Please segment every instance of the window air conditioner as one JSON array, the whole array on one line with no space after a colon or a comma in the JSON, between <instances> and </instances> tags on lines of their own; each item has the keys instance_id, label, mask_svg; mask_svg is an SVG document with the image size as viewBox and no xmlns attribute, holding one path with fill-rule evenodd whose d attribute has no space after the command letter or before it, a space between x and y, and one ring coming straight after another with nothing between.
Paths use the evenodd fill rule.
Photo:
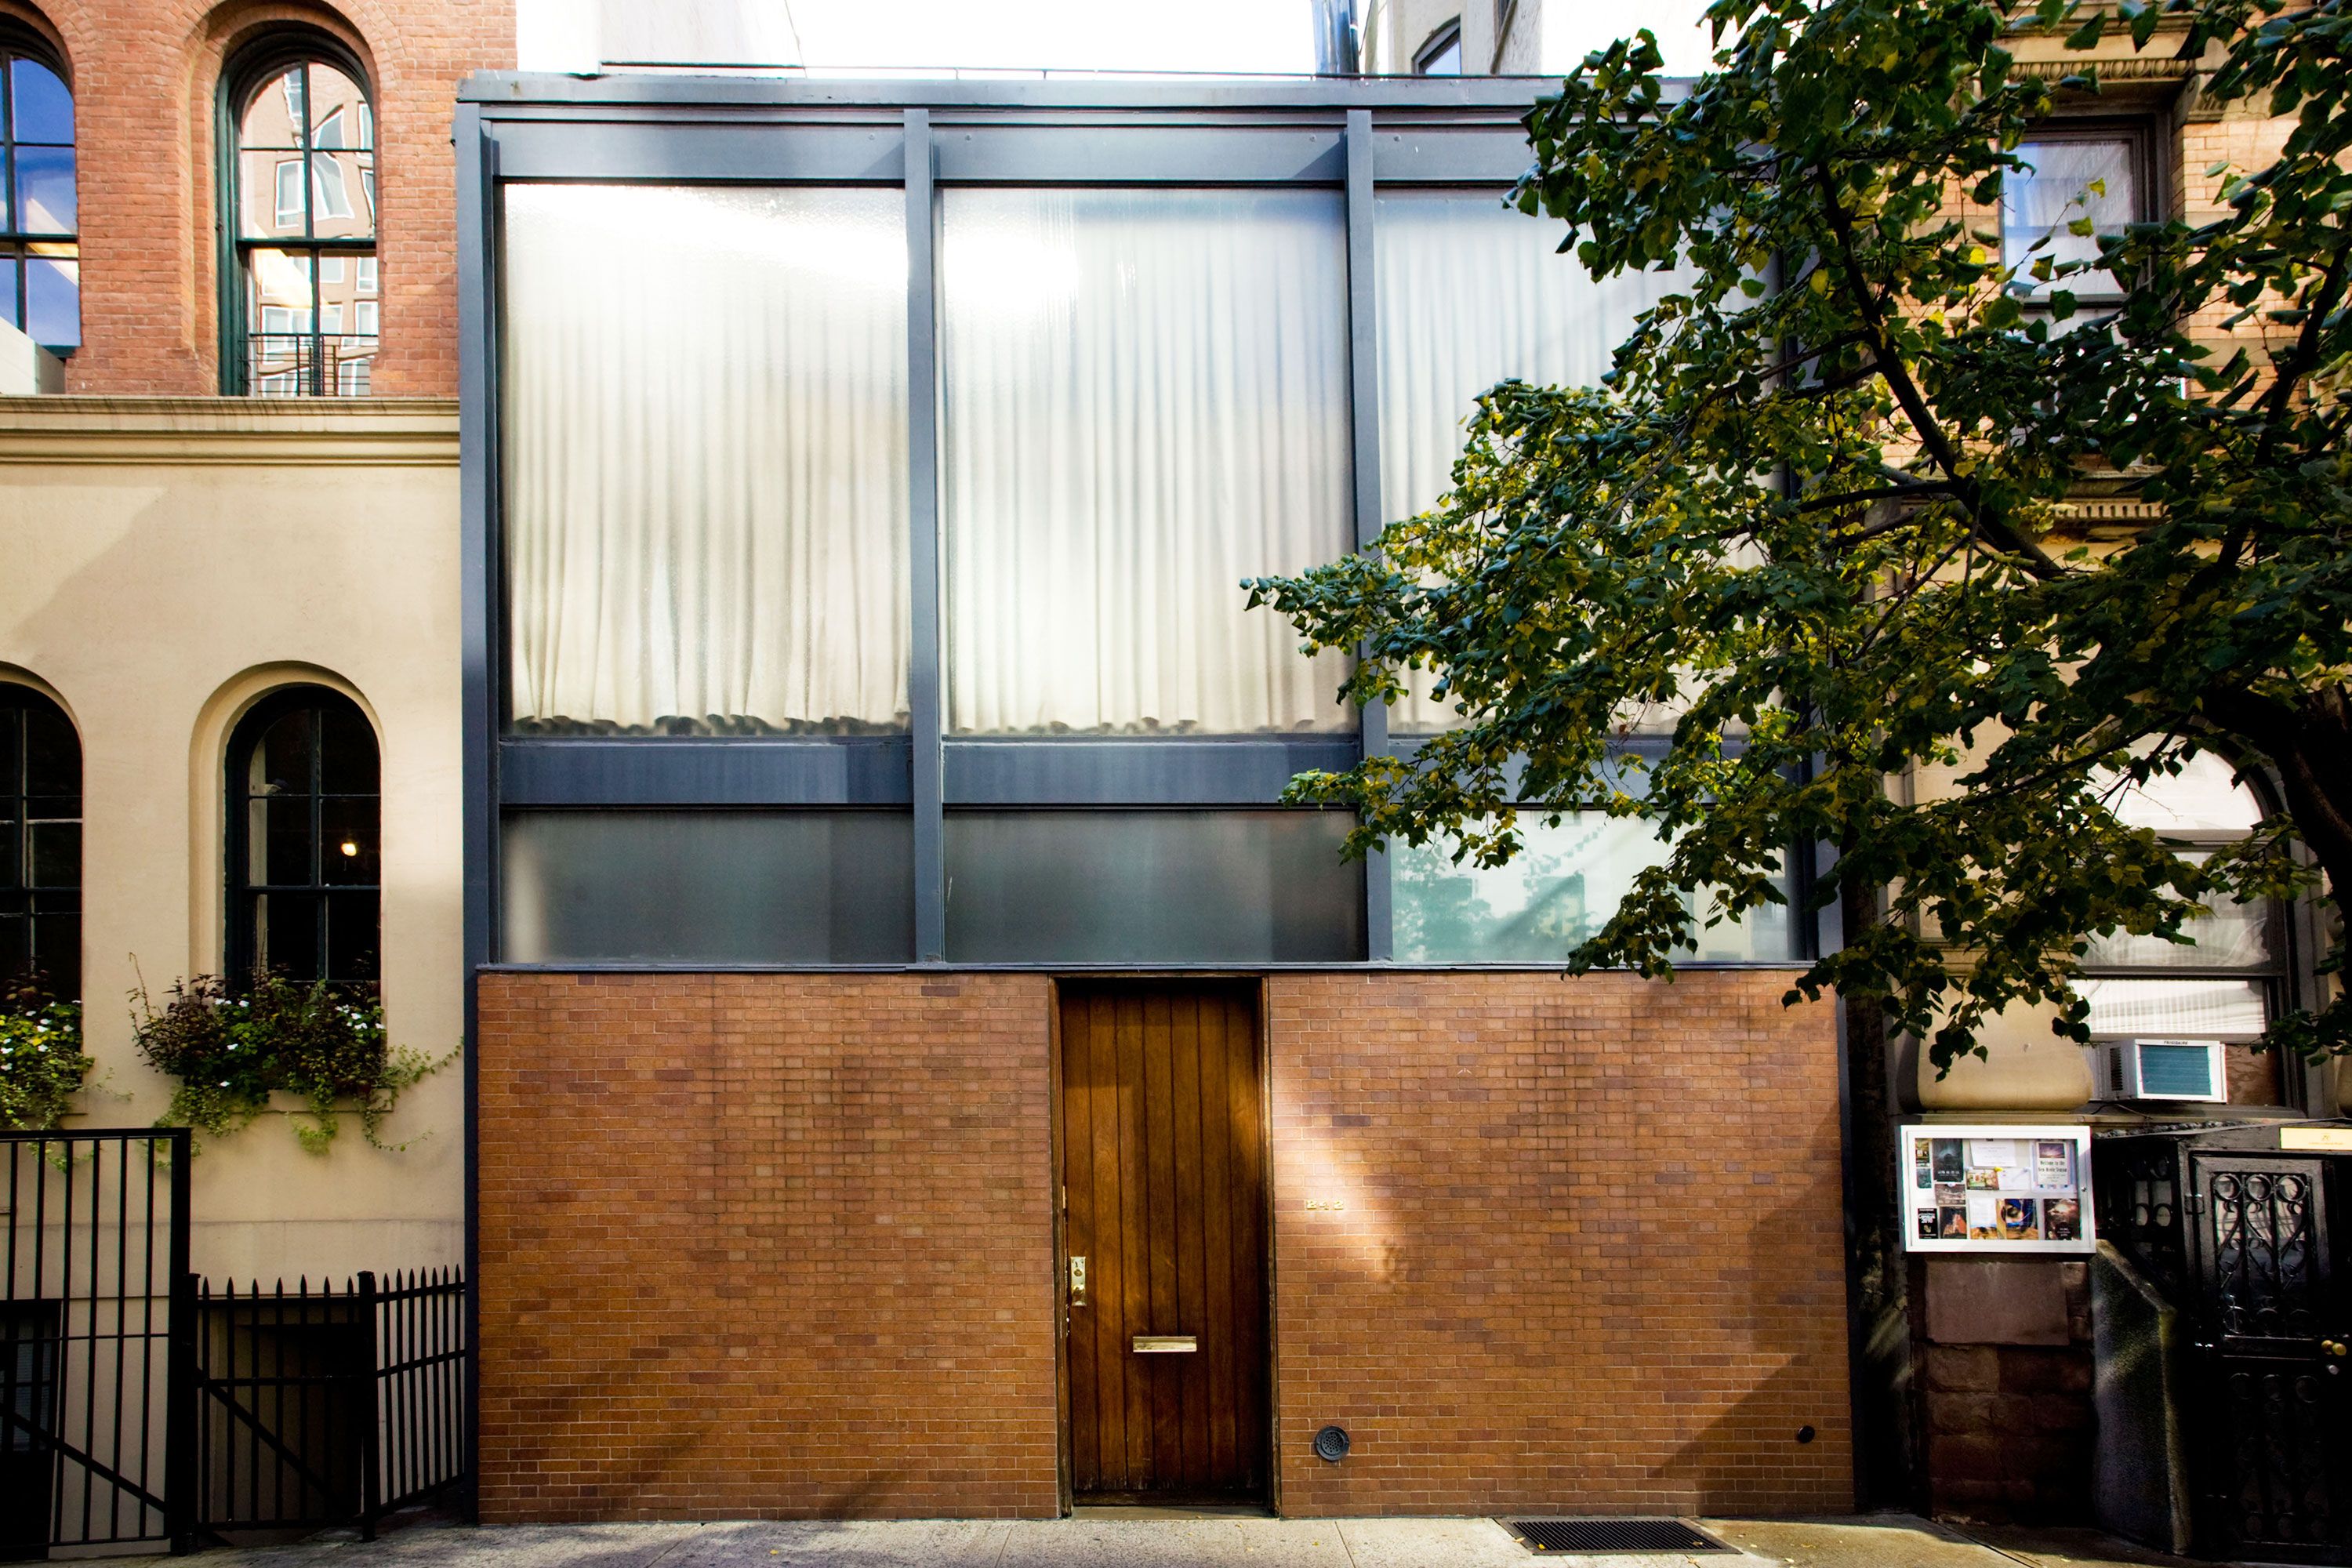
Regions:
<instances>
[{"instance_id":1,"label":"window air conditioner","mask_svg":"<svg viewBox=\"0 0 2352 1568\"><path fill-rule=\"evenodd\" d=\"M2103 1099L2224 1101L2227 1094L2223 1046L2220 1041L2176 1038L2137 1038L2102 1042L2094 1048L2100 1059L2097 1071Z\"/></svg>"}]
</instances>

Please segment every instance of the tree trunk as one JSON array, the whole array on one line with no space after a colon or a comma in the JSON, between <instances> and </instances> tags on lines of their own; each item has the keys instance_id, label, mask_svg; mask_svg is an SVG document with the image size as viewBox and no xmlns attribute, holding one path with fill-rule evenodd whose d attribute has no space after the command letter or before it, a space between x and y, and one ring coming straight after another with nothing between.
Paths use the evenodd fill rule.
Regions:
<instances>
[{"instance_id":1,"label":"tree trunk","mask_svg":"<svg viewBox=\"0 0 2352 1568\"><path fill-rule=\"evenodd\" d=\"M1874 999L1841 998L1849 1197L1846 1218L1856 1456L1857 1506L1923 1510L1927 1491L1918 1447L1906 1265L1901 1233L1900 1193L1895 1180L1898 1104L1894 1092L1884 1012ZM1873 890L1840 884L1841 931L1853 933L1877 918Z\"/></svg>"}]
</instances>

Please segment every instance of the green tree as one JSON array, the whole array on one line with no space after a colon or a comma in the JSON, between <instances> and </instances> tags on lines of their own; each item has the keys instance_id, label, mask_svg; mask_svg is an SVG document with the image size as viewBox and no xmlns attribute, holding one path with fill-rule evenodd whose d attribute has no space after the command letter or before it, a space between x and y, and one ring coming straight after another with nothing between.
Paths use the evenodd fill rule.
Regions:
<instances>
[{"instance_id":1,"label":"green tree","mask_svg":"<svg viewBox=\"0 0 2352 1568\"><path fill-rule=\"evenodd\" d=\"M1487 865L1517 851L1514 803L1646 818L1672 848L1565 963L1669 974L1696 922L1778 902L1790 845L1825 843L1836 852L1812 897L1843 910L1843 943L1803 973L1790 999L1833 987L1950 1063L1991 1012L2015 1001L2061 1004L2063 1034L2084 1037L2084 1009L2067 989L2092 932L2171 937L2203 902L2311 890L2352 889L2352 512L2344 446L2352 367L2352 175L2346 169L2352 0L2122 0L2115 19L2053 0L2025 15L1977 0L1717 0L1715 68L1681 98L1665 91L1647 33L1601 52L1526 118L1536 159L1514 194L1521 210L1565 221L1576 260L1596 276L1680 265L1690 284L1640 318L1601 389L1498 385L1478 404L1448 497L1357 556L1248 586L1318 646L1362 649L1349 694L1392 700L1412 668L1430 668L1463 721L1417 752L1295 782L1293 797L1348 803L1362 815L1352 847L1437 839ZM2220 221L2148 223L2098 237L2096 259L2011 258L1986 220L2061 95L2098 91L2093 66L2058 80L2017 66L2022 35L2093 47L2109 25L2192 61L2214 46L2206 101L2294 120L2273 164L2228 174ZM2279 780L2285 807L2244 846L2200 862L2111 813L2116 789L2176 771L2201 750ZM2061 505L2092 475L2158 510L2123 539L2069 535ZM2352 1048L2352 1005L2278 1019L2271 1040L2311 1053ZM1628 714L1653 706L1678 715L1668 748L1646 763L1623 744ZM1957 796L1906 804L1885 786L1914 764L1962 770ZM2125 302L2091 311L2075 297L2095 271L2128 280ZM2217 320L2246 346L2209 352Z\"/></svg>"}]
</instances>

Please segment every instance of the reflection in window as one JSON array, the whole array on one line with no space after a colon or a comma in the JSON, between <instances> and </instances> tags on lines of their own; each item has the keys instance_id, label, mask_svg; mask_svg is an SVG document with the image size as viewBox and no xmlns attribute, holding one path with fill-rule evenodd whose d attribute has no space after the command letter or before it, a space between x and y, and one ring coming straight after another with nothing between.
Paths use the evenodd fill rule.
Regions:
<instances>
[{"instance_id":1,"label":"reflection in window","mask_svg":"<svg viewBox=\"0 0 2352 1568\"><path fill-rule=\"evenodd\" d=\"M1375 203L1375 271L1380 348L1381 500L1386 518L1414 516L1439 501L1465 440L1464 426L1478 395L1505 378L1560 386L1597 386L1637 315L1685 282L1678 272L1633 273L1597 282L1572 257L1556 254L1562 228L1505 206L1495 191L1384 193ZM1460 721L1448 703L1428 697L1433 677L1419 673L1407 697L1391 710L1392 730L1425 733Z\"/></svg>"},{"instance_id":2,"label":"reflection in window","mask_svg":"<svg viewBox=\"0 0 2352 1568\"><path fill-rule=\"evenodd\" d=\"M241 274L241 342L226 369L231 388L265 395L365 395L378 346L375 331L344 331L341 325L355 295L374 292L376 257L372 202L362 211L351 193L373 178L373 121L356 69L316 57L278 65L281 55L232 99L237 146L224 205L236 216L236 248ZM364 269L367 288L345 280Z\"/></svg>"},{"instance_id":3,"label":"reflection in window","mask_svg":"<svg viewBox=\"0 0 2352 1568\"><path fill-rule=\"evenodd\" d=\"M1335 697L1345 670L1336 656L1306 660L1282 617L1246 610L1240 578L1300 570L1343 555L1352 543L1341 197L1325 191L956 189L942 196L943 496L948 557L950 728L969 734L1219 732L1345 729L1351 718Z\"/></svg>"},{"instance_id":4,"label":"reflection in window","mask_svg":"<svg viewBox=\"0 0 2352 1568\"><path fill-rule=\"evenodd\" d=\"M23 685L0 682L0 990L30 983L47 995L78 1001L80 992L80 920L82 773L79 735L63 710L40 692Z\"/></svg>"},{"instance_id":5,"label":"reflection in window","mask_svg":"<svg viewBox=\"0 0 2352 1568\"><path fill-rule=\"evenodd\" d=\"M843 810L671 810L520 811L507 815L503 835L500 956L515 963L903 963L912 959L912 818L904 812Z\"/></svg>"},{"instance_id":6,"label":"reflection in window","mask_svg":"<svg viewBox=\"0 0 2352 1568\"><path fill-rule=\"evenodd\" d=\"M1414 55L1413 74L1426 76L1459 76L1463 74L1463 57L1460 22L1458 18L1445 24L1432 36Z\"/></svg>"},{"instance_id":7,"label":"reflection in window","mask_svg":"<svg viewBox=\"0 0 2352 1568\"><path fill-rule=\"evenodd\" d=\"M506 190L505 409L511 725L521 732L754 733L902 731L907 726L909 632L905 206L899 192L847 188L665 187L514 184Z\"/></svg>"},{"instance_id":8,"label":"reflection in window","mask_svg":"<svg viewBox=\"0 0 2352 1568\"><path fill-rule=\"evenodd\" d=\"M1594 935L1616 911L1638 871L1666 858L1653 823L1591 813L1570 814L1555 828L1529 811L1520 820L1522 848L1507 864L1491 869L1452 861L1450 846L1436 841L1419 847L1391 844L1395 957L1408 963L1560 963L1573 947ZM1785 962L1792 958L1790 908L1771 905L1708 927L1704 923L1716 910L1702 900L1695 946L1678 956L1694 962Z\"/></svg>"},{"instance_id":9,"label":"reflection in window","mask_svg":"<svg viewBox=\"0 0 2352 1568\"><path fill-rule=\"evenodd\" d=\"M0 195L0 315L40 345L57 350L80 344L79 288L74 103L57 62L19 35L0 35L0 153L5 153L5 188Z\"/></svg>"},{"instance_id":10,"label":"reflection in window","mask_svg":"<svg viewBox=\"0 0 2352 1568\"><path fill-rule=\"evenodd\" d=\"M1342 860L1339 850L1351 819L1326 811L1011 810L949 812L946 821L947 955L950 962L1215 963L1349 962L1365 956L1361 866Z\"/></svg>"},{"instance_id":11,"label":"reflection in window","mask_svg":"<svg viewBox=\"0 0 2352 1568\"><path fill-rule=\"evenodd\" d=\"M2011 268L2029 268L2039 256L2054 263L2096 259L2099 237L2116 234L2140 216L2137 142L2125 135L2028 141L2018 148L2019 156L2032 167L2030 174L2012 174L2005 179L2002 198L2003 260ZM2109 271L2096 270L2053 284L2041 283L2023 272L2018 280L2039 293L2061 286L2085 299L2111 299L2121 295L2121 286ZM2094 233L2073 235L2068 226L2084 217L2092 219ZM2032 247L2047 239L2038 253Z\"/></svg>"},{"instance_id":12,"label":"reflection in window","mask_svg":"<svg viewBox=\"0 0 2352 1568\"><path fill-rule=\"evenodd\" d=\"M277 971L296 981L373 982L378 978L381 867L379 748L372 725L352 700L325 688L297 688L271 696L248 713L232 734L228 755L229 973L236 984L263 971Z\"/></svg>"}]
</instances>

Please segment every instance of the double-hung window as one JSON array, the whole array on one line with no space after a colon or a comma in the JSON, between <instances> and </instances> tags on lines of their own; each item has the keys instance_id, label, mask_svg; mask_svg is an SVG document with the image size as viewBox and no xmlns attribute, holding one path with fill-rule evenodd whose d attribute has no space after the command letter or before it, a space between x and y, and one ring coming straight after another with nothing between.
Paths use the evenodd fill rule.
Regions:
<instances>
[{"instance_id":1,"label":"double-hung window","mask_svg":"<svg viewBox=\"0 0 2352 1568\"><path fill-rule=\"evenodd\" d=\"M306 35L292 44L278 40L228 76L224 116L235 140L224 204L235 216L232 289L225 293L224 390L268 395L364 395L370 392L377 343L373 120L358 64ZM363 299L370 304L363 317L354 307Z\"/></svg>"}]
</instances>

